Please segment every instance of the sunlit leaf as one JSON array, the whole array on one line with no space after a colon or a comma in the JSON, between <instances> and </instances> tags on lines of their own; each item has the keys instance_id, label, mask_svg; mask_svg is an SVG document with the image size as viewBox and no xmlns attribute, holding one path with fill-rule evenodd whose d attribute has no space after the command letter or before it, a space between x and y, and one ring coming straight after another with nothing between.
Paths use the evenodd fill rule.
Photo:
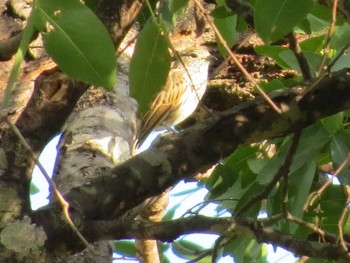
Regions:
<instances>
[{"instance_id":1,"label":"sunlit leaf","mask_svg":"<svg viewBox=\"0 0 350 263\"><path fill-rule=\"evenodd\" d=\"M322 36L312 37L301 42L300 45L301 49L304 51L312 52L317 54L321 54L324 48L325 36L321 35Z\"/></svg>"},{"instance_id":2,"label":"sunlit leaf","mask_svg":"<svg viewBox=\"0 0 350 263\"><path fill-rule=\"evenodd\" d=\"M263 88L265 92L269 92L280 89L286 87L285 83L282 81L275 79L273 79L273 80L267 83L262 83L260 84L262 88Z\"/></svg>"},{"instance_id":3,"label":"sunlit leaf","mask_svg":"<svg viewBox=\"0 0 350 263\"><path fill-rule=\"evenodd\" d=\"M291 31L308 13L311 9L313 5L313 0L261 0L257 1L256 0L254 17L257 32L261 36L263 40L267 43L275 41L279 39Z\"/></svg>"},{"instance_id":4,"label":"sunlit leaf","mask_svg":"<svg viewBox=\"0 0 350 263\"><path fill-rule=\"evenodd\" d=\"M167 250L171 247L171 244L169 243L157 242L159 255L160 257L160 261L163 263L171 263L171 261L166 254L165 254Z\"/></svg>"},{"instance_id":5,"label":"sunlit leaf","mask_svg":"<svg viewBox=\"0 0 350 263\"><path fill-rule=\"evenodd\" d=\"M226 10L228 9L224 6L218 6L212 13L212 14L214 18L214 22L219 31L229 47L232 47L235 42L236 38L236 31L237 15L233 14L232 11ZM218 46L219 50L223 56L227 56L228 55L226 51L220 42L218 42Z\"/></svg>"},{"instance_id":6,"label":"sunlit leaf","mask_svg":"<svg viewBox=\"0 0 350 263\"><path fill-rule=\"evenodd\" d=\"M114 87L116 79L116 66L115 49L110 37L105 27L91 10L80 1L76 0L62 0L58 1L52 0L37 0L35 7L35 22L37 29L43 33L44 45L47 52L58 64L61 70L68 74L71 78L81 80L97 86L101 86L110 89Z\"/></svg>"},{"instance_id":7,"label":"sunlit leaf","mask_svg":"<svg viewBox=\"0 0 350 263\"><path fill-rule=\"evenodd\" d=\"M239 176L244 174L244 178L243 180L251 182L255 178L247 163L248 160L256 156L257 148L248 146L249 147L242 147L238 149L226 160L224 164L218 164L210 177L206 182L206 186L210 189L210 198L215 199L217 196L222 194L230 187L235 183ZM247 183L242 181L245 186Z\"/></svg>"},{"instance_id":8,"label":"sunlit leaf","mask_svg":"<svg viewBox=\"0 0 350 263\"><path fill-rule=\"evenodd\" d=\"M157 25L152 22L148 22L139 34L134 53L130 67L130 81L131 95L139 102L139 112L141 115L147 111L151 102L154 97L165 83L169 72L171 59L166 38L161 32Z\"/></svg>"}]
</instances>

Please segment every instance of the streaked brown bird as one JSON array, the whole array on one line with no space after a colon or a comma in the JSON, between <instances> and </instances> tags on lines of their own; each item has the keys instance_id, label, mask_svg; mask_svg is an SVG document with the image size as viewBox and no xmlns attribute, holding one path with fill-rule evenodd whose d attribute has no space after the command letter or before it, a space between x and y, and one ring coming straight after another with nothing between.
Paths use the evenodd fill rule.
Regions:
<instances>
[{"instance_id":1,"label":"streaked brown bird","mask_svg":"<svg viewBox=\"0 0 350 263\"><path fill-rule=\"evenodd\" d=\"M138 139L137 146L141 145L150 133L154 130L169 129L174 125L176 125L184 120L194 112L207 87L208 69L210 61L214 58L204 47L192 47L179 52L183 65L178 58L172 63L167 80L164 86L156 96L151 105L149 110L144 116L138 134ZM187 72L184 67L183 64L185 65Z\"/></svg>"}]
</instances>

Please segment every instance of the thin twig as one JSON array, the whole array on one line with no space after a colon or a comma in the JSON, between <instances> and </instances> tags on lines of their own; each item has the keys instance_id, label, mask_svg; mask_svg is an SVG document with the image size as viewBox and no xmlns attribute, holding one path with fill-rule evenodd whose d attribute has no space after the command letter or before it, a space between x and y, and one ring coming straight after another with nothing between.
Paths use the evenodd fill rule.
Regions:
<instances>
[{"instance_id":1,"label":"thin twig","mask_svg":"<svg viewBox=\"0 0 350 263\"><path fill-rule=\"evenodd\" d=\"M284 217L282 213L278 213L280 214L273 215L267 218L262 218L257 220L265 226L270 226L274 225L279 221L282 219L284 219Z\"/></svg>"},{"instance_id":2,"label":"thin twig","mask_svg":"<svg viewBox=\"0 0 350 263\"><path fill-rule=\"evenodd\" d=\"M312 206L316 199L320 197L325 189L331 184L334 178L338 176L338 175L345 167L350 161L350 155L349 153L347 157L335 172L336 173L332 174L332 177L325 182L319 190L315 191L310 194L308 199L305 203L303 208L305 212L307 210L309 206Z\"/></svg>"},{"instance_id":3,"label":"thin twig","mask_svg":"<svg viewBox=\"0 0 350 263\"><path fill-rule=\"evenodd\" d=\"M312 223L302 220L296 217L289 213L288 212L286 219L299 225L310 229L314 232L321 236L324 242L326 237L334 239L334 236L330 235L332 234L327 233L316 225Z\"/></svg>"},{"instance_id":4,"label":"thin twig","mask_svg":"<svg viewBox=\"0 0 350 263\"><path fill-rule=\"evenodd\" d=\"M312 78L309 64L307 60L302 52L298 42L293 32L292 32L288 34L288 37L289 47L294 54L298 62L299 66L301 70L302 75L305 81L307 81L311 79Z\"/></svg>"},{"instance_id":5,"label":"thin twig","mask_svg":"<svg viewBox=\"0 0 350 263\"><path fill-rule=\"evenodd\" d=\"M211 73L209 78L211 79L215 77L217 74L219 72L226 66L231 59L229 56L225 58L224 61L222 61L220 65L215 68ZM247 43L249 42L253 35L253 33L249 33L242 39L244 40L240 41L239 45L234 48L233 51L236 52L238 50Z\"/></svg>"},{"instance_id":6,"label":"thin twig","mask_svg":"<svg viewBox=\"0 0 350 263\"><path fill-rule=\"evenodd\" d=\"M347 52L350 46L350 43L348 44L342 48L342 49L337 56L331 61L332 62L328 64L327 67L326 71L329 72L331 69L335 64L343 55L346 51Z\"/></svg>"},{"instance_id":7,"label":"thin twig","mask_svg":"<svg viewBox=\"0 0 350 263\"><path fill-rule=\"evenodd\" d=\"M330 233L325 231L314 224L307 222L296 217L288 213L287 220L295 223L299 225L310 229L314 232L318 234L322 239L322 242L327 242L336 243L338 238L334 235ZM349 243L344 240L343 238L343 234L342 227L339 227L341 225L343 225L345 218L346 213L347 215L347 209L345 206L344 210L345 210L343 221L339 220L339 224L338 224L339 230L339 237L342 248L346 251L348 251L348 249ZM350 200L350 198L347 199Z\"/></svg>"},{"instance_id":8,"label":"thin twig","mask_svg":"<svg viewBox=\"0 0 350 263\"><path fill-rule=\"evenodd\" d=\"M341 214L338 222L339 240L340 244L344 250L345 251L347 252L348 250L348 245L347 247L346 242L344 239L343 227L345 222L346 217L348 213L348 206L350 202L350 186L348 185L345 186L345 191L347 198L346 202Z\"/></svg>"},{"instance_id":9,"label":"thin twig","mask_svg":"<svg viewBox=\"0 0 350 263\"><path fill-rule=\"evenodd\" d=\"M224 236L220 236L216 239L213 249L211 262L213 263L216 263L218 258L218 252L225 238Z\"/></svg>"},{"instance_id":10,"label":"thin twig","mask_svg":"<svg viewBox=\"0 0 350 263\"><path fill-rule=\"evenodd\" d=\"M325 43L323 50L324 53L320 64L317 71L319 76L324 70L324 66L327 59L329 55L330 51L331 44L331 40L334 30L336 22L338 0L333 0L332 3L332 12L330 24L327 35Z\"/></svg>"},{"instance_id":11,"label":"thin twig","mask_svg":"<svg viewBox=\"0 0 350 263\"><path fill-rule=\"evenodd\" d=\"M198 256L186 262L187 263L196 263L200 261L202 259L206 257L211 255L212 253L212 249L207 249L205 250Z\"/></svg>"},{"instance_id":12,"label":"thin twig","mask_svg":"<svg viewBox=\"0 0 350 263\"><path fill-rule=\"evenodd\" d=\"M213 249L207 249L202 252L199 256L186 262L187 263L194 263L198 262L202 259L213 254L215 248L211 248ZM218 250L219 249L226 246L230 243L231 243L235 237L234 235L228 238L223 238L223 236L221 236L217 239L220 239L220 242L215 242L215 246L217 245L216 249Z\"/></svg>"},{"instance_id":13,"label":"thin twig","mask_svg":"<svg viewBox=\"0 0 350 263\"><path fill-rule=\"evenodd\" d=\"M334 31L335 24L336 22L337 0L333 0L332 5L332 14L329 28L324 48L323 47L324 54L321 61L317 71L317 79L313 82L311 86L306 89L300 97L300 99L303 97L315 87L329 72L331 68L349 46L349 45L342 49L341 53L325 68L324 67L326 61L329 55L331 42L331 38Z\"/></svg>"},{"instance_id":14,"label":"thin twig","mask_svg":"<svg viewBox=\"0 0 350 263\"><path fill-rule=\"evenodd\" d=\"M58 189L55 183L50 177L43 166L35 155L32 149L20 132L16 126L10 121L8 117L5 117L4 120L9 126L26 150L31 158L35 163L49 184L62 208L62 212L66 221L73 231L83 243L86 247L96 254L97 253L77 228L71 219L69 213L69 204L64 198Z\"/></svg>"},{"instance_id":15,"label":"thin twig","mask_svg":"<svg viewBox=\"0 0 350 263\"><path fill-rule=\"evenodd\" d=\"M187 215L198 215L199 212L208 205L211 204L215 203L219 204L224 201L233 201L238 202L239 200L240 199L230 198L221 198L223 199L219 199L209 200L203 201L194 205L194 206L188 209L181 217L185 217ZM194 211L192 210L197 209Z\"/></svg>"},{"instance_id":16,"label":"thin twig","mask_svg":"<svg viewBox=\"0 0 350 263\"><path fill-rule=\"evenodd\" d=\"M194 0L195 3L201 12L202 12L208 23L213 30L219 42L220 42L227 52L232 60L238 68L249 82L253 83L254 87L267 102L277 113L281 114L283 112L278 107L271 99L263 90L256 81L238 60L229 47L219 31L215 25L211 20L209 16L202 5L199 1L200 0Z\"/></svg>"},{"instance_id":17,"label":"thin twig","mask_svg":"<svg viewBox=\"0 0 350 263\"><path fill-rule=\"evenodd\" d=\"M314 79L310 86L306 88L298 98L298 101L300 101L303 97L317 86L320 82L327 74L327 72L322 72L316 79L315 81Z\"/></svg>"}]
</instances>

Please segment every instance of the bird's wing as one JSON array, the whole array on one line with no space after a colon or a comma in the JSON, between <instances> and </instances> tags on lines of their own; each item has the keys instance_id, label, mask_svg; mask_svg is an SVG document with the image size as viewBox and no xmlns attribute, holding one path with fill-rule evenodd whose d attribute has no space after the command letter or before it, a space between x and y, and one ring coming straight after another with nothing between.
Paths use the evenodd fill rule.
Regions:
<instances>
[{"instance_id":1,"label":"bird's wing","mask_svg":"<svg viewBox=\"0 0 350 263\"><path fill-rule=\"evenodd\" d=\"M145 115L142 120L141 126L138 138L138 145L142 144L146 138L155 128L163 123L171 113L179 107L180 99L186 88L184 84L179 82L182 76L177 77L173 75L177 73L177 69L176 71L171 72L164 87L162 89L157 95L152 104L149 111ZM175 78L175 82L173 81Z\"/></svg>"}]
</instances>

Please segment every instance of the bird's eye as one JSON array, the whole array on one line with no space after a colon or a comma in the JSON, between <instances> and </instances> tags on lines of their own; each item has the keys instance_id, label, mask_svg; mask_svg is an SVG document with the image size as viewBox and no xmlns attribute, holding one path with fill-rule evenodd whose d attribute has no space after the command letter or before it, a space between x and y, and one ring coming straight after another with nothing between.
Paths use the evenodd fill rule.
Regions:
<instances>
[{"instance_id":1,"label":"bird's eye","mask_svg":"<svg viewBox=\"0 0 350 263\"><path fill-rule=\"evenodd\" d=\"M189 56L192 58L197 58L198 56L198 54L197 54L193 52L194 53L190 53Z\"/></svg>"}]
</instances>

